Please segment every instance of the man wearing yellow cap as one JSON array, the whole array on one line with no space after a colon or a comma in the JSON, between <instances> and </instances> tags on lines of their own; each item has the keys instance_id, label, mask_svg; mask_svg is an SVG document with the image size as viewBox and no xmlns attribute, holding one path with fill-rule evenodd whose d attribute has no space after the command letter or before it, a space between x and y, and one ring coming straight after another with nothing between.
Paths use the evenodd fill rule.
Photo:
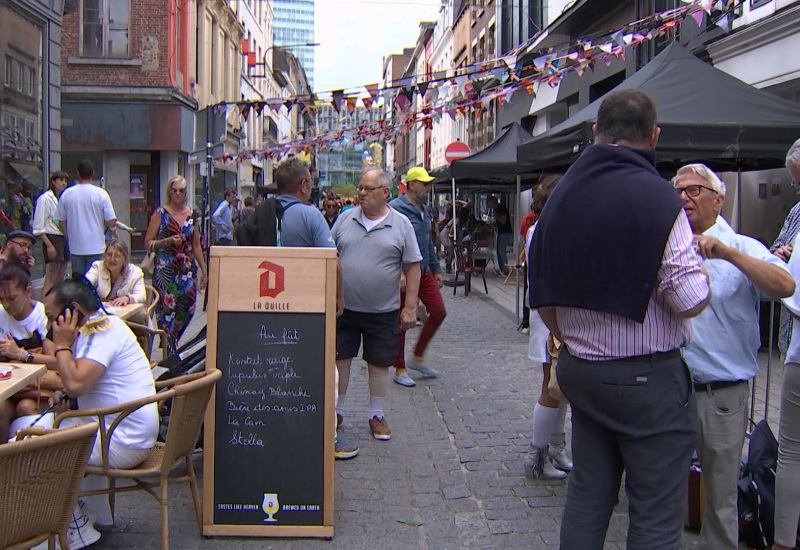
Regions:
<instances>
[{"instance_id":1,"label":"man wearing yellow cap","mask_svg":"<svg viewBox=\"0 0 800 550\"><path fill-rule=\"evenodd\" d=\"M390 202L390 206L407 217L413 226L419 248L423 258L420 263L421 277L419 288L419 299L427 309L428 317L423 326L412 356L408 359L404 359L405 345L405 332L401 331L398 336L397 352L394 363L395 371L394 382L404 386L415 386L416 382L408 375L406 367L418 371L426 377L438 377L438 371L424 364L424 356L427 346L446 316L446 312L440 289L443 283L443 276L433 241L431 219L425 207L434 177L433 179L422 166L409 169L405 177L406 192ZM401 300L404 301L405 293L401 290Z\"/></svg>"}]
</instances>

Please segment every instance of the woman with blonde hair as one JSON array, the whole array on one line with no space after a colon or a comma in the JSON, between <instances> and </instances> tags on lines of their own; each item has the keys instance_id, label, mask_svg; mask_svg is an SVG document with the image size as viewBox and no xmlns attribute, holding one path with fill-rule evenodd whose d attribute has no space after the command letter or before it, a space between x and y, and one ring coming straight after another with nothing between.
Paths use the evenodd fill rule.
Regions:
<instances>
[{"instance_id":1,"label":"woman with blonde hair","mask_svg":"<svg viewBox=\"0 0 800 550\"><path fill-rule=\"evenodd\" d=\"M165 204L157 209L152 216L145 237L145 245L148 250L155 252L153 284L160 294L160 300L156 307L156 317L158 326L168 334L168 352L173 353L184 330L191 319L195 309L195 303L198 289L204 289L207 283L207 269L200 241L197 213L187 205L187 182L181 175L175 175L167 183Z\"/></svg>"},{"instance_id":2,"label":"woman with blonde hair","mask_svg":"<svg viewBox=\"0 0 800 550\"><path fill-rule=\"evenodd\" d=\"M123 306L133 303L145 303L146 295L143 272L139 267L130 263L129 249L126 243L117 239L113 239L106 244L103 260L94 261L85 276L95 288L101 301L108 302L113 306Z\"/></svg>"}]
</instances>

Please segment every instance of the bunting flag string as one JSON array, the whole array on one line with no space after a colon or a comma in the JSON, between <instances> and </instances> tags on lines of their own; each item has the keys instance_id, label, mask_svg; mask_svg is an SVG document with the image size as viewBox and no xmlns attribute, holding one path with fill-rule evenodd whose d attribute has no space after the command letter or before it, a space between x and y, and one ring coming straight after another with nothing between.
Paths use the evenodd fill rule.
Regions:
<instances>
[{"instance_id":1,"label":"bunting flag string","mask_svg":"<svg viewBox=\"0 0 800 550\"><path fill-rule=\"evenodd\" d=\"M489 109L492 101L512 103L514 92L523 88L530 96L535 96L535 88L544 83L554 88L570 71L581 77L587 69L593 70L598 60L610 65L615 58L624 60L626 47L634 47L660 36L671 36L680 23L689 18L700 26L705 16L713 14L713 3L708 0L682 0L685 5L648 16L609 32L581 38L572 44L553 47L537 52L525 52L530 44L524 44L502 57L474 64L463 72L443 71L423 80L411 75L398 80L395 85L382 88L376 83L363 86L366 94L341 90L281 98L239 102L212 106L215 114L225 107L228 114L234 107L246 122L251 108L260 116L265 106L277 113L284 107L289 111L296 106L304 113L312 113L323 105L330 104L337 113L345 118L341 129L293 142L221 157L223 161L243 157L269 157L293 151L303 151L308 147L327 147L344 142L361 142L378 139L392 140L420 125L423 130L430 130L444 113L454 119L472 112L478 114ZM378 123L347 125L348 116L354 115L359 97L367 111L379 105L377 99L383 99L382 108L391 111L395 106L398 111L388 114L390 120L381 119ZM729 11L707 18L708 25L716 25L726 31L730 30ZM416 93L420 94L419 109L413 112ZM734 5L730 0L726 9L735 8L745 0L740 0ZM320 97L330 95L329 101Z\"/></svg>"}]
</instances>

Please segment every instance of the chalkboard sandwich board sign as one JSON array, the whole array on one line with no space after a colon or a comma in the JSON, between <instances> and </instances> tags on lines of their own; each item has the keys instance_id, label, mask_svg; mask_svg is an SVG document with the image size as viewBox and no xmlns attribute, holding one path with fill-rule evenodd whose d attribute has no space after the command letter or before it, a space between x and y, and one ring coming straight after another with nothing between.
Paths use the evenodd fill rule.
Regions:
<instances>
[{"instance_id":1,"label":"chalkboard sandwich board sign","mask_svg":"<svg viewBox=\"0 0 800 550\"><path fill-rule=\"evenodd\" d=\"M212 247L209 270L207 368L218 368L223 374L215 389L205 422L203 535L281 537L333 537L334 392L336 252L332 249L265 247Z\"/></svg>"}]
</instances>

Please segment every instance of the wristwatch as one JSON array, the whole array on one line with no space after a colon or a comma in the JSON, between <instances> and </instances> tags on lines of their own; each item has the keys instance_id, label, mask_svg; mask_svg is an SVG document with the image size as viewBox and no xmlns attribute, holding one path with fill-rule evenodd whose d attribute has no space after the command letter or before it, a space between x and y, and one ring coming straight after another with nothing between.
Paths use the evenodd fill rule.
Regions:
<instances>
[{"instance_id":1,"label":"wristwatch","mask_svg":"<svg viewBox=\"0 0 800 550\"><path fill-rule=\"evenodd\" d=\"M32 363L34 359L34 356L32 352L28 351L26 351L25 363Z\"/></svg>"}]
</instances>

